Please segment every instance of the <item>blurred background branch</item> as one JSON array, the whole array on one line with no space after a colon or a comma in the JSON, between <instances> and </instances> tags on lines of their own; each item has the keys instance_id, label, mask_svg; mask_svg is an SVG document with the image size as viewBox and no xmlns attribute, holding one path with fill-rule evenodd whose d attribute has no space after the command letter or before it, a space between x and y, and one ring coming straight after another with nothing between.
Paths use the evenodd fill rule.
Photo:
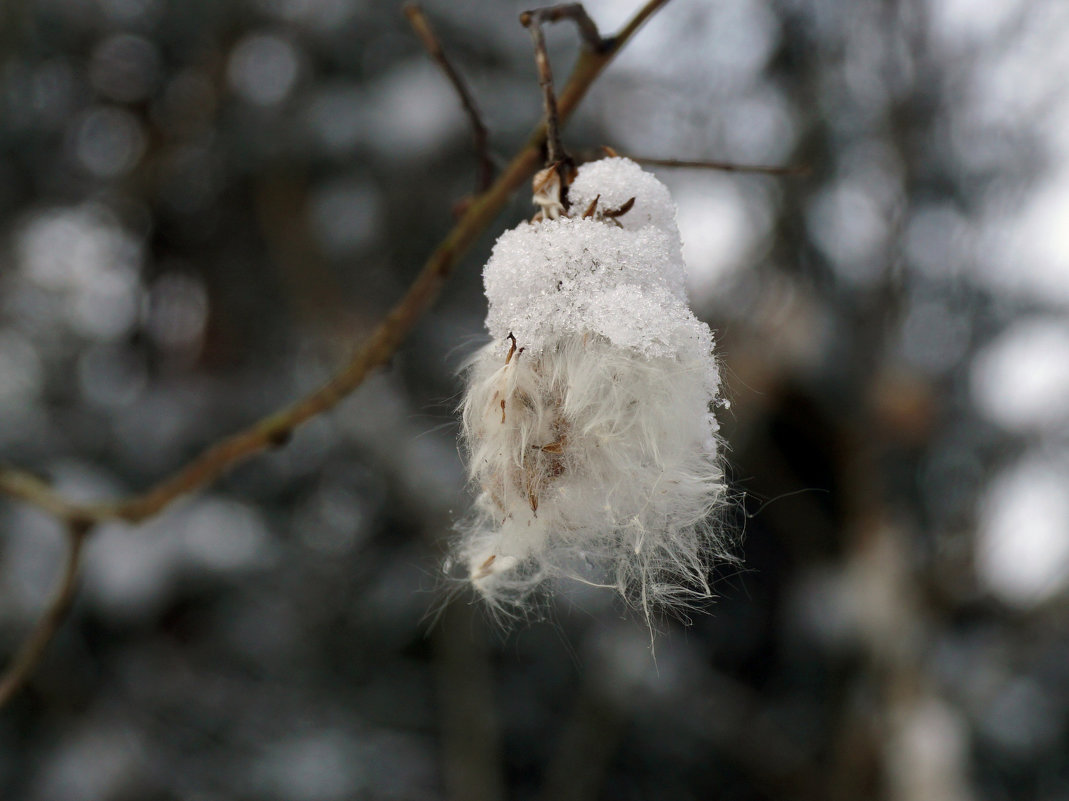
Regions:
<instances>
[{"instance_id":1,"label":"blurred background branch","mask_svg":"<svg viewBox=\"0 0 1069 801\"><path fill-rule=\"evenodd\" d=\"M405 14L424 47L450 81L458 95L472 127L475 152L479 163L475 193L479 194L487 190L493 183L493 167L489 153L488 133L474 98L466 84L448 59L428 20L419 5L409 2L403 8Z\"/></svg>"},{"instance_id":2,"label":"blurred background branch","mask_svg":"<svg viewBox=\"0 0 1069 801\"><path fill-rule=\"evenodd\" d=\"M139 495L113 502L80 504L69 500L32 475L9 468L0 468L0 491L42 509L79 528L64 577L47 614L33 632L0 683L0 706L31 673L72 602L83 538L97 522L117 520L136 525L155 516L180 497L211 483L237 463L268 448L285 446L297 428L334 407L362 384L369 372L387 362L432 303L457 262L502 209L518 187L530 176L548 127L544 121L494 183L473 200L450 233L434 251L405 294L343 368L319 388L298 401L214 445L166 479ZM585 51L564 88L558 118L566 120L594 80L646 18L665 2L661 0L645 5L620 35L604 48ZM409 6L407 13L426 45L430 32L418 9ZM464 86L455 78L452 83L464 101L465 108L474 110ZM553 128L555 133L559 110L554 103ZM479 126L477 113L472 118Z\"/></svg>"},{"instance_id":3,"label":"blurred background branch","mask_svg":"<svg viewBox=\"0 0 1069 801\"><path fill-rule=\"evenodd\" d=\"M0 679L0 707L6 704L30 677L42 658L45 650L66 617L74 600L86 536L90 533L90 527L71 522L67 527L67 551L62 571L51 600L38 623L18 651Z\"/></svg>"}]
</instances>

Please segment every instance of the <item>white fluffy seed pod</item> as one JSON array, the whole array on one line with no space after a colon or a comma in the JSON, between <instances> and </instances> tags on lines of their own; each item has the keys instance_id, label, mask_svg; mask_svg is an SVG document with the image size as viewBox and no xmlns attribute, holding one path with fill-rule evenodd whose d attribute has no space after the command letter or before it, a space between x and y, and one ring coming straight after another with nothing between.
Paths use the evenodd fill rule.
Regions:
<instances>
[{"instance_id":1,"label":"white fluffy seed pod","mask_svg":"<svg viewBox=\"0 0 1069 801\"><path fill-rule=\"evenodd\" d=\"M476 500L472 517L463 527L454 560L477 590L502 612L522 611L533 592L547 580L566 577L614 587L646 614L708 597L707 558L725 550L710 521L725 492L717 446L717 425L712 409L720 386L711 330L688 310L675 208L666 187L628 159L612 158L584 165L569 190L572 216L521 224L499 237L483 275L490 309L486 323L493 341L477 353L468 368L461 435Z\"/></svg>"}]
</instances>

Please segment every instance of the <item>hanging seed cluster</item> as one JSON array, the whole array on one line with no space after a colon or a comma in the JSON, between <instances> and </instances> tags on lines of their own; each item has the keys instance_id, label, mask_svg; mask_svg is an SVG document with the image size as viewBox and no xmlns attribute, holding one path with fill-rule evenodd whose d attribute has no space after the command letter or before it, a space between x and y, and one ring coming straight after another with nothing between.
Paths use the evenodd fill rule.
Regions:
<instances>
[{"instance_id":1,"label":"hanging seed cluster","mask_svg":"<svg viewBox=\"0 0 1069 801\"><path fill-rule=\"evenodd\" d=\"M545 213L502 234L483 273L489 308L487 324L492 341L475 355L466 371L467 389L462 406L462 442L476 501L450 560L491 604L503 611L523 611L537 589L565 577L612 587L645 612L709 597L708 561L725 550L713 521L725 493L714 414L720 384L710 328L695 318L687 304L684 267L674 205L666 187L628 159L610 158L582 166L569 189L569 209L537 196Z\"/></svg>"}]
</instances>

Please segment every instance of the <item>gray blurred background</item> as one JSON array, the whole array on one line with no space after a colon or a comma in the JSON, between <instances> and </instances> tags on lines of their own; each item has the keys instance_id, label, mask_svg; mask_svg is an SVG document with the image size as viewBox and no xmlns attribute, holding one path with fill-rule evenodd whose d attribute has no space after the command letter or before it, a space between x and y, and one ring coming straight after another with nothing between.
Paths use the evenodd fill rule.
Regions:
<instances>
[{"instance_id":1,"label":"gray blurred background","mask_svg":"<svg viewBox=\"0 0 1069 801\"><path fill-rule=\"evenodd\" d=\"M480 268L495 234L532 212L525 191L468 258L395 360L337 410L302 429L287 448L256 459L144 527L105 526L93 536L76 608L31 683L0 716L0 798L30 801L444 799L869 799L941 801L1069 800L1069 168L1069 7L1058 0L746 0L675 0L650 22L598 83L565 135L573 152L611 145L623 154L809 165L807 179L659 170L677 198L695 311L717 330L731 410L722 414L734 500L727 514L745 563L717 575L718 602L685 626L666 619L652 658L646 629L607 592L565 588L546 619L503 634L463 595L443 612L438 568L445 540L468 502L456 441L457 368L483 338ZM146 488L208 444L317 385L401 295L475 183L469 130L454 93L410 33L396 3L361 0L6 0L0 7L0 460L45 473L75 497L102 498ZM437 2L425 9L483 109L500 166L541 114L530 44L514 2ZM33 509L0 498L0 648L6 661L43 606L61 556L61 531ZM555 72L563 79L577 49L574 29L549 30ZM627 20L639 1L586 3L605 33Z\"/></svg>"}]
</instances>

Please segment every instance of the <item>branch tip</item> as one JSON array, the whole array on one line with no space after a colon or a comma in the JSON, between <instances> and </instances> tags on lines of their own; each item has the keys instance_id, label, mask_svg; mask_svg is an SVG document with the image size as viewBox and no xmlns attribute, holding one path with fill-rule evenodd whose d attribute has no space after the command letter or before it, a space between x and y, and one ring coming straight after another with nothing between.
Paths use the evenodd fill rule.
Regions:
<instances>
[{"instance_id":1,"label":"branch tip","mask_svg":"<svg viewBox=\"0 0 1069 801\"><path fill-rule=\"evenodd\" d=\"M76 592L84 543L88 529L76 531L72 520L68 525L67 552L62 573L45 610L18 650L0 679L0 708L7 704L28 681L39 665L50 643L70 612Z\"/></svg>"},{"instance_id":2,"label":"branch tip","mask_svg":"<svg viewBox=\"0 0 1069 801\"><path fill-rule=\"evenodd\" d=\"M488 138L488 131L472 94L463 79L450 62L421 7L417 3L405 3L402 10L428 54L438 65L455 90L468 117L472 130L474 147L479 165L476 183L476 194L486 191L493 182L493 166L489 155Z\"/></svg>"}]
</instances>

